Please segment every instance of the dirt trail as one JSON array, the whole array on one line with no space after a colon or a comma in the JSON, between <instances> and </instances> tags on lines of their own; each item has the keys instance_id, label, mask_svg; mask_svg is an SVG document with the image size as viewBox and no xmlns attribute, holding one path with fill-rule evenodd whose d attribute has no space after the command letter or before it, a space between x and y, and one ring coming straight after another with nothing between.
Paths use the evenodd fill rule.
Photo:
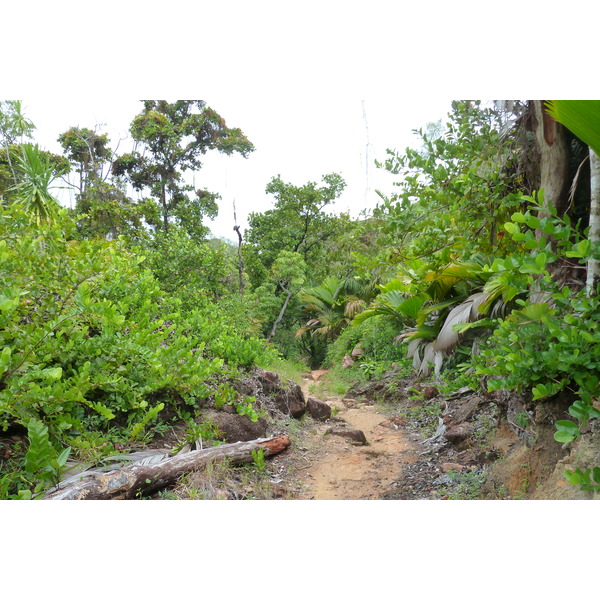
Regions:
<instances>
[{"instance_id":1,"label":"dirt trail","mask_svg":"<svg viewBox=\"0 0 600 600\"><path fill-rule=\"evenodd\" d=\"M370 499L406 500L527 499L590 499L593 493L569 486L564 476L565 467L574 460L554 439L554 423L565 411L565 401L559 398L536 416L535 427L536 443L528 444L511 426L506 414L523 409L520 397L488 396L464 387L444 397L434 387L418 388L423 397L415 400L407 394L419 384L406 380L400 387L395 386L391 402L384 396L376 396L368 386L362 386L356 398L328 396L321 390L327 386L310 387L326 371L314 371L305 377L301 387L306 398L313 396L335 409L327 421L318 421L307 415L296 432L289 451L273 458L273 465L279 465L275 483L285 481L284 488L289 497L301 499L365 500ZM598 432L591 432L578 451L578 460L585 455L597 462ZM335 434L353 429L360 430L366 435L367 445ZM376 391L387 388L384 380L372 383ZM442 437L436 436L441 420L444 426ZM382 397L384 401L376 402L373 397Z\"/></svg>"},{"instance_id":2,"label":"dirt trail","mask_svg":"<svg viewBox=\"0 0 600 600\"><path fill-rule=\"evenodd\" d=\"M315 426L308 434L306 444L310 449L304 459L307 464L303 469L304 492L300 494L301 499L330 499L334 500L351 499L355 500L376 499L389 492L398 480L405 465L413 463L418 459L419 449L410 440L406 432L384 414L378 412L377 407L351 399L335 397L321 397L333 408L338 408L333 420ZM361 445L347 438L328 433L331 428L362 429L369 444ZM314 379L305 378L301 387L306 397L310 396L309 387Z\"/></svg>"}]
</instances>

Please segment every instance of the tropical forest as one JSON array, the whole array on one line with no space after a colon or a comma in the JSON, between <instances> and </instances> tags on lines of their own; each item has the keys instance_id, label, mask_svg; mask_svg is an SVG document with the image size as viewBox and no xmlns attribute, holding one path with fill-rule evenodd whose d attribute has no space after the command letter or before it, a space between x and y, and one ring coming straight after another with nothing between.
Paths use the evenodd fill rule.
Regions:
<instances>
[{"instance_id":1,"label":"tropical forest","mask_svg":"<svg viewBox=\"0 0 600 600\"><path fill-rule=\"evenodd\" d=\"M129 128L133 149L122 153L100 126L72 127L59 135L60 153L49 152L36 139L36 128L21 100L0 102L0 500L66 499L331 500L581 500L597 498L600 484L600 100L455 100L443 121L415 124L414 144L404 149L384 149L373 167L389 175L392 187L376 191L376 207L357 216L331 209L346 187L344 178L324 165L320 181L291 182L276 174L264 184L272 208L250 213L246 223L231 222L232 240L213 236L207 223L219 212L220 194L196 187L189 175L201 170L205 153L248 158L256 149L241 123L231 123L204 100L142 100ZM67 207L55 190L68 181L76 202Z\"/></svg>"}]
</instances>

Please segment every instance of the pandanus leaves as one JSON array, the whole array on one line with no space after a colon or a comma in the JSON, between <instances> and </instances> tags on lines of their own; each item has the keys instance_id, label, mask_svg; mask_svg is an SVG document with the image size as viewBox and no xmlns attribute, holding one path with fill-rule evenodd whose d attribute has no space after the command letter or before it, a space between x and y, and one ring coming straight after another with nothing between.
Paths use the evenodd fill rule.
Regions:
<instances>
[{"instance_id":1,"label":"pandanus leaves","mask_svg":"<svg viewBox=\"0 0 600 600\"><path fill-rule=\"evenodd\" d=\"M16 166L19 172L19 181L12 189L16 196L16 202L22 205L24 209L37 223L53 219L53 213L59 206L57 201L50 191L53 182L56 176L51 161L39 149L38 145L24 144L22 148L22 155L18 157Z\"/></svg>"}]
</instances>

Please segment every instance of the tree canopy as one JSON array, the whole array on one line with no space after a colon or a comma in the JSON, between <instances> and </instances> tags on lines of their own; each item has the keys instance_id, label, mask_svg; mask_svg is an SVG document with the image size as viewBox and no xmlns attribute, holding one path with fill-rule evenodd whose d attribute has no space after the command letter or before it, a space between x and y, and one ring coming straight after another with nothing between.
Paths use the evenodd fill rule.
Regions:
<instances>
[{"instance_id":1,"label":"tree canopy","mask_svg":"<svg viewBox=\"0 0 600 600\"><path fill-rule=\"evenodd\" d=\"M189 234L198 238L204 237L207 229L201 224L205 216L214 217L218 210L216 202L218 195L205 189L198 189L184 181L183 174L187 171L198 171L202 166L201 157L211 149L227 155L238 153L245 157L254 150L253 144L247 139L239 128L229 128L222 117L203 101L182 100L171 103L160 99L159 101L144 101L144 110L134 118L130 130L132 137L143 148L121 156L113 162L113 174L126 176L136 190L148 189L152 199L158 203L161 220L150 223L168 233L172 221L183 226Z\"/></svg>"}]
</instances>

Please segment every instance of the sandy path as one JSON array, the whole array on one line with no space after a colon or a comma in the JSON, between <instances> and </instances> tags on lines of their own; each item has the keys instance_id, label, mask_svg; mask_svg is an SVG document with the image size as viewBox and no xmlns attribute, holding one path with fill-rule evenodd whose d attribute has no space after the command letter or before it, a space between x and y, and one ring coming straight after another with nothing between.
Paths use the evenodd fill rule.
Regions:
<instances>
[{"instance_id":1,"label":"sandy path","mask_svg":"<svg viewBox=\"0 0 600 600\"><path fill-rule=\"evenodd\" d=\"M378 412L377 406L361 403L354 400L328 397L319 399L326 401L329 405L338 409L336 417L346 422L349 428L362 430L368 440L368 445L358 445L343 437L324 433L330 428L344 425L339 422L328 422L313 432L313 442L317 449L308 459L308 463L304 475L305 492L303 499L334 500L350 499L354 500L371 499L379 499L399 479L403 466L416 460L418 453L405 432L393 424L386 415ZM302 387L306 397L310 395L308 388L312 380L306 379Z\"/></svg>"}]
</instances>

